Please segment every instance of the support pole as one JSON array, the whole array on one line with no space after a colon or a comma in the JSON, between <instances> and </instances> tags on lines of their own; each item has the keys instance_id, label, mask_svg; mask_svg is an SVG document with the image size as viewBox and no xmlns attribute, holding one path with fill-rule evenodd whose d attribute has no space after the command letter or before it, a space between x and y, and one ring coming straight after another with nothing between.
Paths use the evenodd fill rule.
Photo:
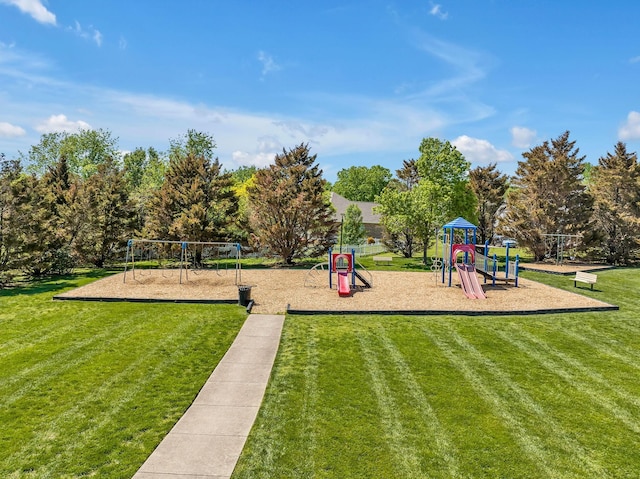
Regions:
<instances>
[{"instance_id":1,"label":"support pole","mask_svg":"<svg viewBox=\"0 0 640 479\"><path fill-rule=\"evenodd\" d=\"M328 259L329 269L328 267L329 275L329 286L331 290L332 288L332 248L329 248L328 255Z\"/></svg>"},{"instance_id":2,"label":"support pole","mask_svg":"<svg viewBox=\"0 0 640 479\"><path fill-rule=\"evenodd\" d=\"M505 271L505 277L508 278L509 278L509 256L510 244L511 243L507 242L506 247L506 252Z\"/></svg>"},{"instance_id":3,"label":"support pole","mask_svg":"<svg viewBox=\"0 0 640 479\"><path fill-rule=\"evenodd\" d=\"M183 266L186 262L186 242L182 242L181 245L180 264L179 268L180 268L179 280L179 284L182 284L182 278Z\"/></svg>"},{"instance_id":4,"label":"support pole","mask_svg":"<svg viewBox=\"0 0 640 479\"><path fill-rule=\"evenodd\" d=\"M241 284L242 280L241 273L242 275L241 262L241 247L240 243L236 243L236 285L237 285Z\"/></svg>"},{"instance_id":5,"label":"support pole","mask_svg":"<svg viewBox=\"0 0 640 479\"><path fill-rule=\"evenodd\" d=\"M352 279L352 288L355 288L356 273L355 266L355 249L353 249L352 248L351 253Z\"/></svg>"},{"instance_id":6,"label":"support pole","mask_svg":"<svg viewBox=\"0 0 640 479\"><path fill-rule=\"evenodd\" d=\"M132 241L130 238L127 243L126 253L125 260L125 265L123 279L123 283L126 283L126 279L127 269L129 254L129 250L131 247Z\"/></svg>"},{"instance_id":7,"label":"support pole","mask_svg":"<svg viewBox=\"0 0 640 479\"><path fill-rule=\"evenodd\" d=\"M493 259L492 273L493 279L492 284L494 287L496 283L497 265L497 256L494 252Z\"/></svg>"},{"instance_id":8,"label":"support pole","mask_svg":"<svg viewBox=\"0 0 640 479\"><path fill-rule=\"evenodd\" d=\"M488 261L489 245L489 241L487 240L485 241L484 250L484 271L488 273ZM486 285L487 280L487 276L484 276L484 282Z\"/></svg>"}]
</instances>

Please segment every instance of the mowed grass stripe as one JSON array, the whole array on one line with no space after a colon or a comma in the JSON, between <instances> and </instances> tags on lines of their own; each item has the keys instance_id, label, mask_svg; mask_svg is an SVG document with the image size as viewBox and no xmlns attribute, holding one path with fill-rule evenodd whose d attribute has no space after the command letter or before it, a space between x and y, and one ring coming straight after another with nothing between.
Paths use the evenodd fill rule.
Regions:
<instances>
[{"instance_id":1,"label":"mowed grass stripe","mask_svg":"<svg viewBox=\"0 0 640 479\"><path fill-rule=\"evenodd\" d=\"M508 400L504 399L492 388L497 385L484 382L480 375L481 371L474 369L472 365L461 357L461 350L427 328L421 328L423 332L457 370L461 373L467 382L481 399L491 406L491 410L499 417L510 431L513 437L533 466L541 470L531 476L537 476L543 473L545 477L553 478L562 476L553 465L554 457L549 454L539 438L529 433L528 429L511 411L511 404Z\"/></svg>"},{"instance_id":2,"label":"mowed grass stripe","mask_svg":"<svg viewBox=\"0 0 640 479\"><path fill-rule=\"evenodd\" d=\"M56 340L57 336L53 335L44 336L35 349L28 345L24 346L18 351L14 351L6 357L4 363L10 366L1 373L11 372L12 373L0 378L0 389L6 385L19 380L21 376L32 374L39 374L46 361L53 358L66 358L73 355L77 350L91 346L109 336L111 332L126 329L133 323L140 322L139 319L145 315L145 311L140 309L126 310L128 314L124 315L117 319L113 318L106 324L101 323L105 318L104 312L97 308L92 308L88 313L94 320L87 323L75 324L75 314L64 315L65 310L61 311L57 318L57 322L72 326L68 330L68 334L59 341Z\"/></svg>"},{"instance_id":3,"label":"mowed grass stripe","mask_svg":"<svg viewBox=\"0 0 640 479\"><path fill-rule=\"evenodd\" d=\"M133 315L126 321L118 323L118 327L111 329L106 329L102 332L78 342L74 342L50 356L46 360L42 360L31 366L20 370L14 370L13 376L7 378L0 382L0 393L4 397L0 407L7 407L20 399L30 392L43 386L55 380L64 373L77 367L81 364L88 362L106 347L116 345L125 338L148 327L144 322L136 322L137 317ZM14 391L9 390L14 386L19 386ZM95 347L98 343L101 347ZM132 322L135 326L131 327Z\"/></svg>"},{"instance_id":4,"label":"mowed grass stripe","mask_svg":"<svg viewBox=\"0 0 640 479\"><path fill-rule=\"evenodd\" d=\"M420 478L425 476L420 467L420 459L415 448L405 440L407 436L399 414L400 408L394 399L394 395L387 383L375 352L377 348L373 346L370 338L363 332L358 338L368 374L371 380L371 387L376 397L380 418L380 422L384 433L389 440L389 446L393 454L395 464L399 466L402 472L400 477L407 478Z\"/></svg>"},{"instance_id":5,"label":"mowed grass stripe","mask_svg":"<svg viewBox=\"0 0 640 479\"><path fill-rule=\"evenodd\" d=\"M640 409L640 398L623 389L620 385L614 385L607 379L598 372L587 366L578 360L559 350L519 326L513 325L512 329L517 329L522 337L545 351L550 356L556 357L560 361L587 379L587 381L581 378L581 383L589 382L594 383L606 390L612 395Z\"/></svg>"},{"instance_id":6,"label":"mowed grass stripe","mask_svg":"<svg viewBox=\"0 0 640 479\"><path fill-rule=\"evenodd\" d=\"M585 384L582 379L577 377L576 372L571 370L564 366L558 361L554 361L546 354L541 353L523 340L514 337L514 333L510 332L498 331L497 333L506 341L519 349L548 371L560 378L573 388L592 400L635 433L640 433L640 423L635 419L634 414L616 404L612 397L596 389L598 389L594 384L589 385ZM615 395L621 394L610 387L605 387ZM637 398L633 398L635 403ZM542 343L537 343L538 346Z\"/></svg>"},{"instance_id":7,"label":"mowed grass stripe","mask_svg":"<svg viewBox=\"0 0 640 479\"><path fill-rule=\"evenodd\" d=\"M74 452L90 443L106 429L112 426L118 413L133 402L138 394L165 372L174 362L177 357L188 351L199 338L198 332L200 325L195 322L184 322L172 334L157 342L155 347L142 356L98 390L67 413L60 416L60 421L41 432L31 441L30 447L36 446L41 440L40 444L46 444L47 435L56 431L58 428L68 430L68 426L62 423L70 421L89 403L107 397L114 388L122 385L138 368L156 357L165 343L176 345L176 349L162 361L154 364L152 372L145 374L134 383L123 389L124 393L117 398L117 402L110 402L111 407L102 411L98 420L88 428L78 432L80 440L72 443L52 459L48 458L44 461L36 461L43 465L35 471L36 477L54 477L65 472L66 468L73 465ZM91 471L85 471L82 475L91 475Z\"/></svg>"},{"instance_id":8,"label":"mowed grass stripe","mask_svg":"<svg viewBox=\"0 0 640 479\"><path fill-rule=\"evenodd\" d=\"M45 326L38 329L32 329L23 321L15 320L16 324L12 325L16 329L15 336L11 339L6 339L0 343L0 359L5 358L13 354L19 353L23 353L26 348L34 348L43 343L50 342L55 339L64 337L73 332L85 327L95 319L94 309L79 314L75 313L73 316L73 321L64 322L60 322L56 317L44 319L44 321L51 321L43 324L43 318L40 317L41 322L37 324ZM57 315L65 313L62 311L57 311ZM23 331L31 331L26 333Z\"/></svg>"},{"instance_id":9,"label":"mowed grass stripe","mask_svg":"<svg viewBox=\"0 0 640 479\"><path fill-rule=\"evenodd\" d=\"M294 443L299 446L302 442L299 438L300 426L300 417L298 413L293 418L289 412L302 408L302 392L298 395L298 382L304 383L306 372L300 368L307 368L305 354L309 351L299 347L301 338L310 332L297 324L292 325L288 317L283 329L279 350L272 371L271 378L266 390L262 405L253 428L234 471L234 478L267 479L278 477L313 477L301 475L299 470L302 459L298 457L290 458L292 437ZM247 463L254 467L247 469ZM302 390L306 389L303 383Z\"/></svg>"},{"instance_id":10,"label":"mowed grass stripe","mask_svg":"<svg viewBox=\"0 0 640 479\"><path fill-rule=\"evenodd\" d=\"M590 334L586 335L577 331L566 329L562 329L558 327L556 330L557 334L563 335L573 339L589 347L597 354L603 354L624 364L636 370L640 370L640 355L637 350L624 346L620 345L618 341L609 338L600 333L595 334L591 328L584 328L590 330Z\"/></svg>"},{"instance_id":11,"label":"mowed grass stripe","mask_svg":"<svg viewBox=\"0 0 640 479\"><path fill-rule=\"evenodd\" d=\"M596 475L601 476L606 472L600 463L594 458L544 409L543 405L535 400L506 372L496 363L484 355L466 339L459 334L451 324L447 324L446 328L456 345L464 351L470 359L476 362L475 370L494 376L493 384L507 391L503 395L514 408L517 404L528 412L527 413L535 417L535 421L543 425L547 440L552 441L555 447L562 451L564 457L571 462L574 468L580 471L584 468ZM492 334L488 330L486 334Z\"/></svg>"},{"instance_id":12,"label":"mowed grass stripe","mask_svg":"<svg viewBox=\"0 0 640 479\"><path fill-rule=\"evenodd\" d=\"M318 371L319 367L317 334L315 326L311 324L308 330L306 338L306 366L304 372L304 393L305 400L302 406L302 417L304 420L302 427L303 442L306 447L306 452L304 461L302 467L302 476L312 477L314 475L316 468L315 456L317 447L317 438L316 429L318 426Z\"/></svg>"},{"instance_id":13,"label":"mowed grass stripe","mask_svg":"<svg viewBox=\"0 0 640 479\"><path fill-rule=\"evenodd\" d=\"M416 408L422 417L423 423L434 442L436 452L440 457L449 476L455 478L460 476L457 451L450 438L424 393L409 365L389 336L384 328L379 328L377 332L385 351L392 362L398 374L397 379L402 383L409 393Z\"/></svg>"}]
</instances>

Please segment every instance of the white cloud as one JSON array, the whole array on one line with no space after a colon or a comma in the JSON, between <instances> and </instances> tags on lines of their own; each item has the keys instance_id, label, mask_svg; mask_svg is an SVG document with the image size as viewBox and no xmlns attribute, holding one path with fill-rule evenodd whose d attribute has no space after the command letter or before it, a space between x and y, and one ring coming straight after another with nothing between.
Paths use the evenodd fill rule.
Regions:
<instances>
[{"instance_id":1,"label":"white cloud","mask_svg":"<svg viewBox=\"0 0 640 479\"><path fill-rule=\"evenodd\" d=\"M451 77L438 81L420 94L424 96L441 98L448 94L453 93L458 96L464 88L485 78L488 67L493 60L490 56L481 52L438 39L422 31L414 30L413 32L417 48L438 59L453 69L454 73Z\"/></svg>"},{"instance_id":2,"label":"white cloud","mask_svg":"<svg viewBox=\"0 0 640 479\"><path fill-rule=\"evenodd\" d=\"M273 58L269 55L263 51L258 51L258 59L262 64L262 77L264 77L269 73L281 70L281 66L277 64Z\"/></svg>"},{"instance_id":3,"label":"white cloud","mask_svg":"<svg viewBox=\"0 0 640 479\"><path fill-rule=\"evenodd\" d=\"M431 3L431 7L432 7L429 12L432 15L437 17L442 20L446 20L448 17L448 13L443 11L441 5L439 4L435 4Z\"/></svg>"},{"instance_id":4,"label":"white cloud","mask_svg":"<svg viewBox=\"0 0 640 479\"><path fill-rule=\"evenodd\" d=\"M40 0L0 0L0 3L2 3L15 6L23 12L31 16L35 20L40 23L56 25L56 16L45 7Z\"/></svg>"},{"instance_id":5,"label":"white cloud","mask_svg":"<svg viewBox=\"0 0 640 479\"><path fill-rule=\"evenodd\" d=\"M94 30L92 38L99 47L102 45L102 39L103 37L100 31L96 30Z\"/></svg>"},{"instance_id":6,"label":"white cloud","mask_svg":"<svg viewBox=\"0 0 640 479\"><path fill-rule=\"evenodd\" d=\"M3 63L7 57L0 53L0 82L9 94L0 97L0 111L17 124L38 125L37 129L20 138L13 148L22 151L39 140L28 134L95 128L109 129L119 138L122 149L132 150L139 145L153 146L159 150L167 149L169 138L175 138L190 128L213 133L218 145L216 154L227 169L242 164L268 165L276 154L301 143L308 143L326 171L337 171L348 161L370 161L391 162L393 158L411 156L423 137L442 135L450 125L471 122L487 116L487 110L465 101L453 110L452 102L434 103L431 98L413 97L378 99L360 95L334 95L315 92L298 95L298 101L314 112L313 117L298 113L281 113L276 110L256 112L249 108L239 109L222 108L215 104L181 101L166 96L144 95L64 81L46 73L54 68L49 64L32 63L32 55L9 49L8 64ZM29 85L29 96L24 96L24 84ZM69 116L57 115L50 117L51 112L64 112Z\"/></svg>"},{"instance_id":7,"label":"white cloud","mask_svg":"<svg viewBox=\"0 0 640 479\"><path fill-rule=\"evenodd\" d=\"M518 148L527 148L531 146L537 135L537 131L525 127L513 126L510 130L512 137L512 145Z\"/></svg>"},{"instance_id":8,"label":"white cloud","mask_svg":"<svg viewBox=\"0 0 640 479\"><path fill-rule=\"evenodd\" d=\"M127 40L122 35L119 40L119 46L120 50L126 50L127 46Z\"/></svg>"},{"instance_id":9,"label":"white cloud","mask_svg":"<svg viewBox=\"0 0 640 479\"><path fill-rule=\"evenodd\" d=\"M67 30L72 32L81 38L93 41L97 44L98 48L102 45L103 37L102 33L91 25L85 28L76 20L74 26L67 27Z\"/></svg>"},{"instance_id":10,"label":"white cloud","mask_svg":"<svg viewBox=\"0 0 640 479\"><path fill-rule=\"evenodd\" d=\"M624 141L629 140L640 140L640 112L635 111L631 111L627 116L627 120L620 128L618 132L619 139Z\"/></svg>"},{"instance_id":11,"label":"white cloud","mask_svg":"<svg viewBox=\"0 0 640 479\"><path fill-rule=\"evenodd\" d=\"M487 140L472 138L463 134L451 142L465 157L469 162L484 164L505 162L513 160L512 154L505 150L499 150L489 142Z\"/></svg>"},{"instance_id":12,"label":"white cloud","mask_svg":"<svg viewBox=\"0 0 640 479\"><path fill-rule=\"evenodd\" d=\"M6 122L0 122L0 138L13 138L26 135L26 131L22 127L16 126Z\"/></svg>"},{"instance_id":13,"label":"white cloud","mask_svg":"<svg viewBox=\"0 0 640 479\"><path fill-rule=\"evenodd\" d=\"M640 63L640 56L634 56L636 57L632 57L629 61L631 63Z\"/></svg>"},{"instance_id":14,"label":"white cloud","mask_svg":"<svg viewBox=\"0 0 640 479\"><path fill-rule=\"evenodd\" d=\"M82 129L86 130L93 128L89 124L81 120L75 121L71 121L63 114L49 116L49 118L35 127L36 131L42 133L67 132L75 132Z\"/></svg>"}]
</instances>

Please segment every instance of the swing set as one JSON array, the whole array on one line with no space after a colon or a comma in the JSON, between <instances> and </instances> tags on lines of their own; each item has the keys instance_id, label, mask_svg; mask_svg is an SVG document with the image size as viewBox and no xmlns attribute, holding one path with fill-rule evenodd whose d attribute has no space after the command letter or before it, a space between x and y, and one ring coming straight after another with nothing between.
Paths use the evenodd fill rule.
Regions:
<instances>
[{"instance_id":1,"label":"swing set","mask_svg":"<svg viewBox=\"0 0 640 479\"><path fill-rule=\"evenodd\" d=\"M576 235L555 233L553 234L543 234L545 246L545 258L551 259L555 255L555 263L559 265L563 264L566 254L568 254L569 259L573 261L576 257L576 250L580 241L581 235Z\"/></svg>"},{"instance_id":2,"label":"swing set","mask_svg":"<svg viewBox=\"0 0 640 479\"><path fill-rule=\"evenodd\" d=\"M227 275L231 269L235 275L235 284L241 284L241 247L239 243L216 242L201 242L137 239L130 239L127 243L123 281L126 284L127 272L136 280L152 275L158 270L164 279L177 276L179 285L189 280L189 273L196 276L206 271L212 271L219 276ZM233 268L229 268L230 264Z\"/></svg>"}]
</instances>

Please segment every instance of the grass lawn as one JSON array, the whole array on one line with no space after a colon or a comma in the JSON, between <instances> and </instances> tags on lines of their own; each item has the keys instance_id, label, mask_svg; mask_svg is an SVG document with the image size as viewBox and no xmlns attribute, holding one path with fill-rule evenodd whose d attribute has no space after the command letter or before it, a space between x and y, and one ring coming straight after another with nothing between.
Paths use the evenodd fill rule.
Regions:
<instances>
[{"instance_id":1,"label":"grass lawn","mask_svg":"<svg viewBox=\"0 0 640 479\"><path fill-rule=\"evenodd\" d=\"M115 303L53 302L53 294L81 285L106 273L95 272L51 281L44 281L12 290L0 291L0 478L74 478L79 477L130 478L190 404L235 337L246 315L244 309L237 306Z\"/></svg>"},{"instance_id":2,"label":"grass lawn","mask_svg":"<svg viewBox=\"0 0 640 479\"><path fill-rule=\"evenodd\" d=\"M595 292L582 288L581 293L619 305L621 311L557 315L498 317L471 317L287 316L283 338L263 407L234 473L233 478L447 478L452 477L555 478L637 477L640 470L640 323L640 269L621 269L599 273ZM575 291L571 278L524 271L523 276Z\"/></svg>"}]
</instances>

